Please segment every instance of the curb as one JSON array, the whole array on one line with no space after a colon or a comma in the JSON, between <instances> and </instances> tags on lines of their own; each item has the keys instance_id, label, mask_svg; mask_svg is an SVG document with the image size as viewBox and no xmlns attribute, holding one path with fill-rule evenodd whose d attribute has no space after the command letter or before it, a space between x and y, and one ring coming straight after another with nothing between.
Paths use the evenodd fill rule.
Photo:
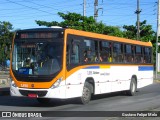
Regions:
<instances>
[{"instance_id":1,"label":"curb","mask_svg":"<svg viewBox=\"0 0 160 120\"><path fill-rule=\"evenodd\" d=\"M156 83L160 83L160 80L155 80L152 82Z\"/></svg>"},{"instance_id":2,"label":"curb","mask_svg":"<svg viewBox=\"0 0 160 120\"><path fill-rule=\"evenodd\" d=\"M0 77L0 87L3 86L9 86L9 81L10 83L9 78L5 78L1 79Z\"/></svg>"}]
</instances>

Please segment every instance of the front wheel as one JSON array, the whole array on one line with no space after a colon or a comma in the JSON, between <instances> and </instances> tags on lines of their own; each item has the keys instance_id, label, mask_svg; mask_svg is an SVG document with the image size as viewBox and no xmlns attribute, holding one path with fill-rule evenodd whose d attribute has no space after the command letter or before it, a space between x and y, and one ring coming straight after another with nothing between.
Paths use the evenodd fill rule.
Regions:
<instances>
[{"instance_id":1,"label":"front wheel","mask_svg":"<svg viewBox=\"0 0 160 120\"><path fill-rule=\"evenodd\" d=\"M79 101L81 104L85 104L89 103L89 102L91 99L92 90L91 92L92 89L92 85L90 83L86 82L85 83L83 89L82 95L79 99Z\"/></svg>"},{"instance_id":2,"label":"front wheel","mask_svg":"<svg viewBox=\"0 0 160 120\"><path fill-rule=\"evenodd\" d=\"M137 90L137 83L135 78L133 78L131 79L130 88L127 92L128 95L130 96L134 96Z\"/></svg>"}]
</instances>

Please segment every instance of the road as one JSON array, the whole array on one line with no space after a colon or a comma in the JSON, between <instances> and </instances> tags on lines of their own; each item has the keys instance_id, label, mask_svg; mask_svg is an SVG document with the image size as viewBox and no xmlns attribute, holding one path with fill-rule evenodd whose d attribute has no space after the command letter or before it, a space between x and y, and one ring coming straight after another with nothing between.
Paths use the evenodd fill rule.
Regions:
<instances>
[{"instance_id":1,"label":"road","mask_svg":"<svg viewBox=\"0 0 160 120\"><path fill-rule=\"evenodd\" d=\"M155 83L153 84L143 88L139 89L136 95L134 96L126 96L125 94L119 93L114 93L110 94L100 95L93 97L91 102L90 103L86 105L82 105L75 102L75 99L63 101L56 100L52 100L52 102L51 103L47 105L43 105L37 102L36 99L26 98L22 97L22 98L12 97L8 96L10 95L0 96L0 111L155 111L155 110L160 111L160 83ZM100 120L121 119L123 118L119 118L97 117L87 117L87 120ZM73 115L74 117L66 117L68 118L57 117L54 119L63 120L61 119L75 120L75 118L79 120L83 118L81 118L75 117L77 115ZM50 113L48 112L47 115L52 116L52 112ZM48 117L47 119L53 119ZM135 120L137 119L136 117Z\"/></svg>"}]
</instances>

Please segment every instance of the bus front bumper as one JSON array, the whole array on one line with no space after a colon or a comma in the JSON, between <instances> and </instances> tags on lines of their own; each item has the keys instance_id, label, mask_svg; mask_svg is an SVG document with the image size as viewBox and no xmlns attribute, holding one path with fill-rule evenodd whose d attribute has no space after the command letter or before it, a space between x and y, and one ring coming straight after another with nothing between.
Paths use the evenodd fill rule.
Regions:
<instances>
[{"instance_id":1,"label":"bus front bumper","mask_svg":"<svg viewBox=\"0 0 160 120\"><path fill-rule=\"evenodd\" d=\"M56 88L50 89L52 88L46 89L34 89L24 88L20 88L12 86L10 86L10 94L11 96L24 97L30 97L45 98L51 98L64 99L71 98L80 97L82 94L83 88L83 84L78 84L80 85L66 85L60 86Z\"/></svg>"}]
</instances>

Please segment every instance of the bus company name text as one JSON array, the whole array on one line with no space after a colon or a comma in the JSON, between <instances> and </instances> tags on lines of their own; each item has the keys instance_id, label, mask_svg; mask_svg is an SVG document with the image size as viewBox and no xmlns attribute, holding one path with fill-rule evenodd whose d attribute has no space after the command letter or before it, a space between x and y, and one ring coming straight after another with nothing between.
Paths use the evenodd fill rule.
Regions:
<instances>
[{"instance_id":1,"label":"bus company name text","mask_svg":"<svg viewBox=\"0 0 160 120\"><path fill-rule=\"evenodd\" d=\"M2 117L6 117L19 118L37 118L42 117L42 114L39 112L2 112Z\"/></svg>"},{"instance_id":2,"label":"bus company name text","mask_svg":"<svg viewBox=\"0 0 160 120\"><path fill-rule=\"evenodd\" d=\"M145 113L140 112L142 113L122 113L122 117L158 117L158 114L157 113L147 112L149 113L143 112Z\"/></svg>"}]
</instances>

